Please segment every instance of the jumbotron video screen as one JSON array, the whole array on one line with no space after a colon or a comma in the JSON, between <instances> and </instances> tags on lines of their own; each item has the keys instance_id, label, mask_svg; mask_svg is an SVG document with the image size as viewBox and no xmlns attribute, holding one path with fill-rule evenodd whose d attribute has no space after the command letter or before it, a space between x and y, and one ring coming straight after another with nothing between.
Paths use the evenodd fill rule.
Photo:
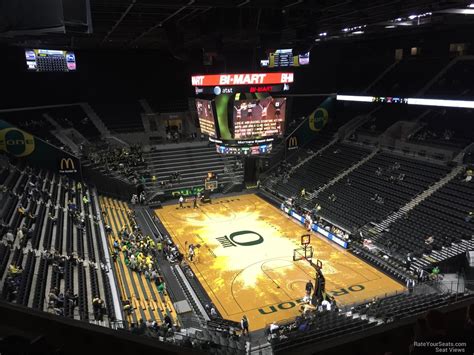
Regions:
<instances>
[{"instance_id":1,"label":"jumbotron video screen","mask_svg":"<svg viewBox=\"0 0 474 355\"><path fill-rule=\"evenodd\" d=\"M274 98L270 96L265 98L254 100L235 100L233 112L233 121L234 139L242 140L243 139L250 139L266 137L279 136L283 134L285 120L286 98Z\"/></svg>"},{"instance_id":2,"label":"jumbotron video screen","mask_svg":"<svg viewBox=\"0 0 474 355\"><path fill-rule=\"evenodd\" d=\"M195 102L197 115L202 133L208 136L210 141L215 143L217 152L221 154L244 155L258 155L271 153L273 146L273 141L284 134L287 100L283 97L275 98L266 93L248 93L246 94L221 94L216 96L214 100L196 98Z\"/></svg>"},{"instance_id":3,"label":"jumbotron video screen","mask_svg":"<svg viewBox=\"0 0 474 355\"><path fill-rule=\"evenodd\" d=\"M212 106L212 101L200 99L195 99L198 118L201 132L209 136L209 137L216 138L216 133L215 120L213 111Z\"/></svg>"}]
</instances>

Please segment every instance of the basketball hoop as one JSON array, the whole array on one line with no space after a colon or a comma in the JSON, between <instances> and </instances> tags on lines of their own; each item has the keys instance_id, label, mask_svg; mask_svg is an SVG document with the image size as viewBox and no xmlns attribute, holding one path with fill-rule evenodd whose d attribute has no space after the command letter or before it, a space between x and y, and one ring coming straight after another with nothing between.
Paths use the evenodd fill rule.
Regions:
<instances>
[{"instance_id":1,"label":"basketball hoop","mask_svg":"<svg viewBox=\"0 0 474 355\"><path fill-rule=\"evenodd\" d=\"M311 235L310 234L306 234L301 236L301 245L306 246L310 244L311 239Z\"/></svg>"},{"instance_id":2,"label":"basketball hoop","mask_svg":"<svg viewBox=\"0 0 474 355\"><path fill-rule=\"evenodd\" d=\"M312 261L314 251L313 250L313 246L310 245L311 240L311 236L310 234L306 234L301 236L300 242L302 246L302 247L295 249L294 250L293 257L293 261L296 261L305 260L311 263Z\"/></svg>"},{"instance_id":3,"label":"basketball hoop","mask_svg":"<svg viewBox=\"0 0 474 355\"><path fill-rule=\"evenodd\" d=\"M313 246L304 246L306 247L302 247L295 249L294 248L293 257L293 261L297 261L304 260L311 262L313 255Z\"/></svg>"}]
</instances>

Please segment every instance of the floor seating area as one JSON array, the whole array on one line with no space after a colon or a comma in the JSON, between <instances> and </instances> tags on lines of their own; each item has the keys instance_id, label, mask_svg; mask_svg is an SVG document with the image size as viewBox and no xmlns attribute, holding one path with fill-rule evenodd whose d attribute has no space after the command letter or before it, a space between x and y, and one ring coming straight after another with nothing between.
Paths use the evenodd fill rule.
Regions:
<instances>
[{"instance_id":1,"label":"floor seating area","mask_svg":"<svg viewBox=\"0 0 474 355\"><path fill-rule=\"evenodd\" d=\"M2 298L26 306L79 320L107 322L115 320L115 315L110 284L108 278L108 270L104 267L105 255L101 237L100 222L95 191L84 184L44 170L21 165L15 166L3 161L0 176L2 207L0 213L2 224L0 248L0 287L2 291ZM93 303L99 297L102 301L103 307L99 312Z\"/></svg>"}]
</instances>

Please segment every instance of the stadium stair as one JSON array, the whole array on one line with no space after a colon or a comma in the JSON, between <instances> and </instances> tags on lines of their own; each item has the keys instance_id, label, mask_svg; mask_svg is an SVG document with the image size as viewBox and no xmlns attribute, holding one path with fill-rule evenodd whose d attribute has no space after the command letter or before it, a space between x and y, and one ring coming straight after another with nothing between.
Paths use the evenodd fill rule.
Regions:
<instances>
[{"instance_id":1,"label":"stadium stair","mask_svg":"<svg viewBox=\"0 0 474 355\"><path fill-rule=\"evenodd\" d=\"M168 294L161 295L155 285L142 274L131 270L126 264L124 254L119 252L114 265L119 285L121 292L122 300L129 300L136 311L132 315L127 318L129 322L136 322L141 319L146 320L153 320L160 324L164 322L165 315L168 315L175 323L179 323L171 300ZM109 237L109 247L112 252L113 248L114 236L118 236L120 230L124 225L130 233L132 230L128 216L129 209L127 204L122 201L105 197L100 197L100 203L103 213L106 214L106 220L112 228L113 232Z\"/></svg>"}]
</instances>

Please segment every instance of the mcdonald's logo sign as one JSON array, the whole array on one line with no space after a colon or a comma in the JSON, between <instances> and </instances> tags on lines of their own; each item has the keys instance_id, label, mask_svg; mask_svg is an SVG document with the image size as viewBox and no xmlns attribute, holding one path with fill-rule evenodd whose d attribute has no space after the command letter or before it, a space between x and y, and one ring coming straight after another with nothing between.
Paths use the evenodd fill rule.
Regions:
<instances>
[{"instance_id":1,"label":"mcdonald's logo sign","mask_svg":"<svg viewBox=\"0 0 474 355\"><path fill-rule=\"evenodd\" d=\"M298 140L296 136L293 136L288 139L288 150L298 149Z\"/></svg>"},{"instance_id":2,"label":"mcdonald's logo sign","mask_svg":"<svg viewBox=\"0 0 474 355\"><path fill-rule=\"evenodd\" d=\"M60 163L59 172L64 173L73 173L77 172L77 170L74 162L72 158L62 158L60 161Z\"/></svg>"}]
</instances>

